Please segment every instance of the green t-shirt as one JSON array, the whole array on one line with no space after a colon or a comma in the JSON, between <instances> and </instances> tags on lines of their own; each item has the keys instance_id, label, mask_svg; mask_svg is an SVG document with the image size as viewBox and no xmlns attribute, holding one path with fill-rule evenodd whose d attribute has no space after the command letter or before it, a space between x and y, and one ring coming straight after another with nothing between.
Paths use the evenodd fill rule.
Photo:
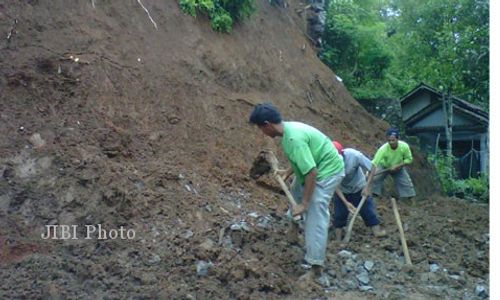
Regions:
<instances>
[{"instance_id":1,"label":"green t-shirt","mask_svg":"<svg viewBox=\"0 0 500 300\"><path fill-rule=\"evenodd\" d=\"M412 156L409 145L402 141L398 141L398 147L393 150L387 142L379 148L376 153L373 160L372 159L372 164L378 168L380 167L386 169L401 163L412 163Z\"/></svg>"},{"instance_id":2,"label":"green t-shirt","mask_svg":"<svg viewBox=\"0 0 500 300\"><path fill-rule=\"evenodd\" d=\"M291 165L295 175L300 184L304 184L305 177L313 168L317 168L317 180L321 180L344 170L344 161L333 146L331 140L325 135L314 127L298 122L283 122L284 128L282 143L283 150Z\"/></svg>"}]
</instances>

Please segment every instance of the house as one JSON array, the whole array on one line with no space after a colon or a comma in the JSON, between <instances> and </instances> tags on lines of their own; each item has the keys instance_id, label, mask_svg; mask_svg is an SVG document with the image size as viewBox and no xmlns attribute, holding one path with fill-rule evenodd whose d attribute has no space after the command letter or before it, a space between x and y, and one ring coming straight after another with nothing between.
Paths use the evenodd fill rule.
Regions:
<instances>
[{"instance_id":1,"label":"house","mask_svg":"<svg viewBox=\"0 0 500 300\"><path fill-rule=\"evenodd\" d=\"M458 159L457 166L458 175L462 178L474 177L488 172L489 159L489 116L487 112L477 106L451 95L452 111L452 154ZM419 137L421 151L436 154L438 149L445 150L447 146L445 128L447 117L443 103L443 93L428 85L422 83L401 98L400 99L402 118L406 135Z\"/></svg>"}]
</instances>

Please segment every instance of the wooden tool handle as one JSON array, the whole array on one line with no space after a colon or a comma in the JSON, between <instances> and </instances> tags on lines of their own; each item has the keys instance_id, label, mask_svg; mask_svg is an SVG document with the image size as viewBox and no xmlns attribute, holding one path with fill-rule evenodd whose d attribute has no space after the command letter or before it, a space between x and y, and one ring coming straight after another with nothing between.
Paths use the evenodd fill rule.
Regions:
<instances>
[{"instance_id":1,"label":"wooden tool handle","mask_svg":"<svg viewBox=\"0 0 500 300\"><path fill-rule=\"evenodd\" d=\"M276 174L275 173L275 177L276 179L279 183L286 196L289 202L292 206L296 206L297 204L290 192L283 179L280 175Z\"/></svg>"},{"instance_id":2,"label":"wooden tool handle","mask_svg":"<svg viewBox=\"0 0 500 300\"><path fill-rule=\"evenodd\" d=\"M409 253L405 237L404 232L401 221L397 206L396 201L393 197L391 197L391 201L397 225L399 230L401 242L403 248L403 252L405 257L406 264L408 265L412 265L411 259Z\"/></svg>"},{"instance_id":3,"label":"wooden tool handle","mask_svg":"<svg viewBox=\"0 0 500 300\"><path fill-rule=\"evenodd\" d=\"M351 220L350 220L346 234L343 240L343 243L348 243L350 239L354 222L362 207L367 197L363 196L355 212L351 218Z\"/></svg>"}]
</instances>

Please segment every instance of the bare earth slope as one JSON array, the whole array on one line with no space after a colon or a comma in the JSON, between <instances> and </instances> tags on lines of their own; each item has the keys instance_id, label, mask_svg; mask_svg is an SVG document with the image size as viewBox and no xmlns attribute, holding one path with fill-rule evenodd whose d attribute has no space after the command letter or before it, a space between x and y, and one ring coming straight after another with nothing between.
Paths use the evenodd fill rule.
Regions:
<instances>
[{"instance_id":1,"label":"bare earth slope","mask_svg":"<svg viewBox=\"0 0 500 300\"><path fill-rule=\"evenodd\" d=\"M359 220L351 243L347 248L353 256L341 258L339 245L330 242L328 268L333 288L298 287L295 282L302 273L302 242L289 233L289 223L282 218L286 205L284 196L269 191L279 187L269 179L253 182L247 174L252 160L263 147L279 151L278 144L247 124L247 117L253 105L268 99L281 109L285 119L307 122L345 144L371 155L384 139L383 132L389 125L370 116L352 97L331 71L318 60L303 34L295 0L288 8L273 7L266 1L258 1L257 13L243 24L237 24L230 35L213 33L203 15L195 19L181 13L175 0L142 0L158 29L137 1L4 1L0 3L0 25L2 36L0 46L0 298L24 297L29 298L150 298L177 299L276 298L305 299L321 297L414 299L478 297L473 291L478 284L488 288L489 258L488 207L432 195L439 191L426 162L415 151L416 161L410 170L420 199L416 208L401 202L400 209L415 266L404 267L396 227L388 201L379 202L379 212L390 236L374 242ZM84 239L86 224L100 225L108 230L122 227L136 231L134 239ZM78 240L42 240L45 225L78 225ZM363 264L368 260L375 263L368 273L372 289L360 286ZM213 264L203 276L202 261ZM429 272L430 263L439 265L438 272Z\"/></svg>"}]
</instances>

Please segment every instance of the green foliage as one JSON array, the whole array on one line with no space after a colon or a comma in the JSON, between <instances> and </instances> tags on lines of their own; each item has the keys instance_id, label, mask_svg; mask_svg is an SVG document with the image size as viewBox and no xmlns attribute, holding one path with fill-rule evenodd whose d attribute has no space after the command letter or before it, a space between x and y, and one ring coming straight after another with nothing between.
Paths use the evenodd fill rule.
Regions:
<instances>
[{"instance_id":1,"label":"green foliage","mask_svg":"<svg viewBox=\"0 0 500 300\"><path fill-rule=\"evenodd\" d=\"M198 6L197 0L179 0L179 4L182 11L187 14L193 17L196 17L196 10Z\"/></svg>"},{"instance_id":2,"label":"green foliage","mask_svg":"<svg viewBox=\"0 0 500 300\"><path fill-rule=\"evenodd\" d=\"M219 32L227 33L231 31L233 23L240 21L250 16L255 10L255 0L179 0L179 4L182 11L187 14L196 17L198 12L207 15L209 18L212 29Z\"/></svg>"},{"instance_id":3,"label":"green foliage","mask_svg":"<svg viewBox=\"0 0 500 300\"><path fill-rule=\"evenodd\" d=\"M395 63L392 71L400 77L407 78L414 78L445 90L450 89L453 94L460 96L466 100L487 108L489 104L489 5L487 0L428 0L424 1L394 0L391 5L392 10L397 11L400 15L392 21L398 31L392 38L403 46L398 53L400 60Z\"/></svg>"},{"instance_id":4,"label":"green foliage","mask_svg":"<svg viewBox=\"0 0 500 300\"><path fill-rule=\"evenodd\" d=\"M387 72L393 59L393 54L386 41L385 25L378 14L378 6L372 1L338 1L332 1L327 11L327 19L325 31L323 37L323 46L320 52L320 58L341 77L356 99L364 98L395 97L394 89L390 88Z\"/></svg>"},{"instance_id":5,"label":"green foliage","mask_svg":"<svg viewBox=\"0 0 500 300\"><path fill-rule=\"evenodd\" d=\"M446 156L439 152L437 156L433 155L429 155L428 160L433 163L436 169L440 184L444 192L449 195L453 195L456 190L455 179L457 176L456 171L453 167L453 163L456 159L453 157Z\"/></svg>"},{"instance_id":6,"label":"green foliage","mask_svg":"<svg viewBox=\"0 0 500 300\"><path fill-rule=\"evenodd\" d=\"M331 0L327 12L326 28L322 38L323 42L320 57L332 70L340 76L355 98L400 97L422 81L443 90L450 89L453 94L485 108L489 107L489 4L487 0L361 0L357 1L341 0Z\"/></svg>"},{"instance_id":7,"label":"green foliage","mask_svg":"<svg viewBox=\"0 0 500 300\"><path fill-rule=\"evenodd\" d=\"M427 159L435 165L440 184L444 192L448 195L454 195L458 197L469 199L476 199L480 201L487 202L489 201L489 181L487 176L482 176L478 178L457 179L456 171L453 166L453 162L457 159L439 153L437 156L431 155Z\"/></svg>"},{"instance_id":8,"label":"green foliage","mask_svg":"<svg viewBox=\"0 0 500 300\"><path fill-rule=\"evenodd\" d=\"M212 29L219 32L223 32L227 33L231 31L232 27L232 22L233 22L231 17L225 10L221 9L211 15L211 25Z\"/></svg>"},{"instance_id":9,"label":"green foliage","mask_svg":"<svg viewBox=\"0 0 500 300\"><path fill-rule=\"evenodd\" d=\"M254 0L219 0L221 7L228 12L232 19L233 19L237 22L249 17L255 10L255 5Z\"/></svg>"}]
</instances>

